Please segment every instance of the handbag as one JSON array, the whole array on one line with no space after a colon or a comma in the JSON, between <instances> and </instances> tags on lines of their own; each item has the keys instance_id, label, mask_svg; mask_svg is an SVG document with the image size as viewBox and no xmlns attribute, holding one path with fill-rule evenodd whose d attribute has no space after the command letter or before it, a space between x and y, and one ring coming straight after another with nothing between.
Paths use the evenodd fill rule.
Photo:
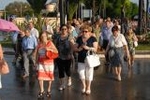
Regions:
<instances>
[{"instance_id":1,"label":"handbag","mask_svg":"<svg viewBox=\"0 0 150 100\"><path fill-rule=\"evenodd\" d=\"M57 53L50 51L46 51L46 57L49 59L56 59L58 57L58 53ZM47 44L47 46L51 46L51 42L50 40Z\"/></svg>"},{"instance_id":2,"label":"handbag","mask_svg":"<svg viewBox=\"0 0 150 100\"><path fill-rule=\"evenodd\" d=\"M6 61L3 59L4 60L0 61L0 74L8 74L10 70L9 71L9 67Z\"/></svg>"},{"instance_id":3,"label":"handbag","mask_svg":"<svg viewBox=\"0 0 150 100\"><path fill-rule=\"evenodd\" d=\"M138 46L138 42L136 41L134 41L134 47L137 47Z\"/></svg>"},{"instance_id":4,"label":"handbag","mask_svg":"<svg viewBox=\"0 0 150 100\"><path fill-rule=\"evenodd\" d=\"M58 53L53 52L49 51L46 51L46 57L50 59L56 59L58 57Z\"/></svg>"},{"instance_id":5,"label":"handbag","mask_svg":"<svg viewBox=\"0 0 150 100\"><path fill-rule=\"evenodd\" d=\"M87 66L92 67L96 67L100 65L100 59L99 55L98 55L92 51L89 50L87 53L87 55L85 59L85 64L87 64ZM90 54L90 52L91 52L91 53Z\"/></svg>"}]
</instances>

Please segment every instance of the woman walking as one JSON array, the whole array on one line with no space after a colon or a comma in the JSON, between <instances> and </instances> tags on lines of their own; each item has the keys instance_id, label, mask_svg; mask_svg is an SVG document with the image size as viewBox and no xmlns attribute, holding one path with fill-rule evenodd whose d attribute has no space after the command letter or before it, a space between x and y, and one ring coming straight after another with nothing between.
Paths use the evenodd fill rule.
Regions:
<instances>
[{"instance_id":1,"label":"woman walking","mask_svg":"<svg viewBox=\"0 0 150 100\"><path fill-rule=\"evenodd\" d=\"M37 64L38 74L38 78L40 90L38 97L40 98L43 97L45 92L44 87L44 81L48 81L48 86L46 96L49 97L50 97L51 93L51 86L52 82L54 79L54 59L51 59L47 58L46 53L46 51L51 51L52 53L55 52L53 53L58 53L58 52L55 46L51 40L48 40L48 34L47 32L43 32L41 35L39 40L40 40L36 49L37 53Z\"/></svg>"},{"instance_id":2,"label":"woman walking","mask_svg":"<svg viewBox=\"0 0 150 100\"><path fill-rule=\"evenodd\" d=\"M110 64L116 77L118 81L121 81L121 74L123 63L124 51L124 49L128 59L129 57L129 53L127 43L125 38L123 34L120 34L118 26L113 26L112 31L113 34L110 38L110 40L107 47L106 52L107 53L109 53Z\"/></svg>"},{"instance_id":3,"label":"woman walking","mask_svg":"<svg viewBox=\"0 0 150 100\"><path fill-rule=\"evenodd\" d=\"M84 62L84 61L86 57L86 53L87 55L88 50L94 50L92 51L96 52L98 47L98 43L96 39L93 35L92 33L92 29L89 25L85 25L84 27L83 25L82 31L82 35L79 37L77 39L76 43L77 43L74 49L78 52L78 70L79 76L81 80L82 84L82 93L90 94L91 92L91 83L93 79L93 75L94 71L93 68L88 67Z\"/></svg>"},{"instance_id":4,"label":"woman walking","mask_svg":"<svg viewBox=\"0 0 150 100\"><path fill-rule=\"evenodd\" d=\"M127 41L128 46L130 55L130 60L129 58L130 62L129 60L130 65L129 63L128 67L129 69L132 68L132 67L134 63L135 47L134 42L139 40L137 38L131 27L128 29L126 36L125 34L125 37Z\"/></svg>"},{"instance_id":5,"label":"woman walking","mask_svg":"<svg viewBox=\"0 0 150 100\"><path fill-rule=\"evenodd\" d=\"M56 41L56 46L58 50L59 54L59 56L56 60L56 61L58 68L60 83L59 91L60 89L60 91L64 90L66 85L65 82L65 77L67 74L67 85L70 86L71 86L72 83L71 78L71 65L73 53L73 40L74 42L73 36L72 38L68 31L68 26L66 25L62 25L60 28L61 32L60 33L60 37L59 35Z\"/></svg>"}]
</instances>

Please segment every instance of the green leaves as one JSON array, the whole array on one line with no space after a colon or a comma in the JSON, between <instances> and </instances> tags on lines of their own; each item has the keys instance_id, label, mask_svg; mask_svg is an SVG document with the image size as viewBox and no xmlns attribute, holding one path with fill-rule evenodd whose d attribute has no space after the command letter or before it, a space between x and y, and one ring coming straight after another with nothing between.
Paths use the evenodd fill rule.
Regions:
<instances>
[{"instance_id":1,"label":"green leaves","mask_svg":"<svg viewBox=\"0 0 150 100\"><path fill-rule=\"evenodd\" d=\"M36 15L40 14L41 10L45 7L45 2L46 4L47 0L27 0L28 2L31 6L35 14Z\"/></svg>"}]
</instances>

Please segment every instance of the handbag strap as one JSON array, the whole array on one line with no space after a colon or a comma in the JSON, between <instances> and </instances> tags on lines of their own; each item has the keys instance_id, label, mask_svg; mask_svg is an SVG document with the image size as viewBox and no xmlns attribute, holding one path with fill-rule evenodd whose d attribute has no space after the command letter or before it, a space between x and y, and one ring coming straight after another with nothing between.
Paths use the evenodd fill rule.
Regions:
<instances>
[{"instance_id":1,"label":"handbag strap","mask_svg":"<svg viewBox=\"0 0 150 100\"><path fill-rule=\"evenodd\" d=\"M86 54L88 57L88 55L92 55L96 54L92 49L90 50L88 50Z\"/></svg>"}]
</instances>

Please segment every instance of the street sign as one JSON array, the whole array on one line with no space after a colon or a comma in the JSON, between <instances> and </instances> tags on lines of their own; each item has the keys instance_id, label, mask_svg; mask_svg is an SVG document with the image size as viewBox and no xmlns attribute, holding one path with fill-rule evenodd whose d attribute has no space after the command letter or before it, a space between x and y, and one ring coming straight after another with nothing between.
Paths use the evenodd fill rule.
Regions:
<instances>
[{"instance_id":1,"label":"street sign","mask_svg":"<svg viewBox=\"0 0 150 100\"><path fill-rule=\"evenodd\" d=\"M84 9L83 12L83 18L92 18L92 10L90 9Z\"/></svg>"}]
</instances>

